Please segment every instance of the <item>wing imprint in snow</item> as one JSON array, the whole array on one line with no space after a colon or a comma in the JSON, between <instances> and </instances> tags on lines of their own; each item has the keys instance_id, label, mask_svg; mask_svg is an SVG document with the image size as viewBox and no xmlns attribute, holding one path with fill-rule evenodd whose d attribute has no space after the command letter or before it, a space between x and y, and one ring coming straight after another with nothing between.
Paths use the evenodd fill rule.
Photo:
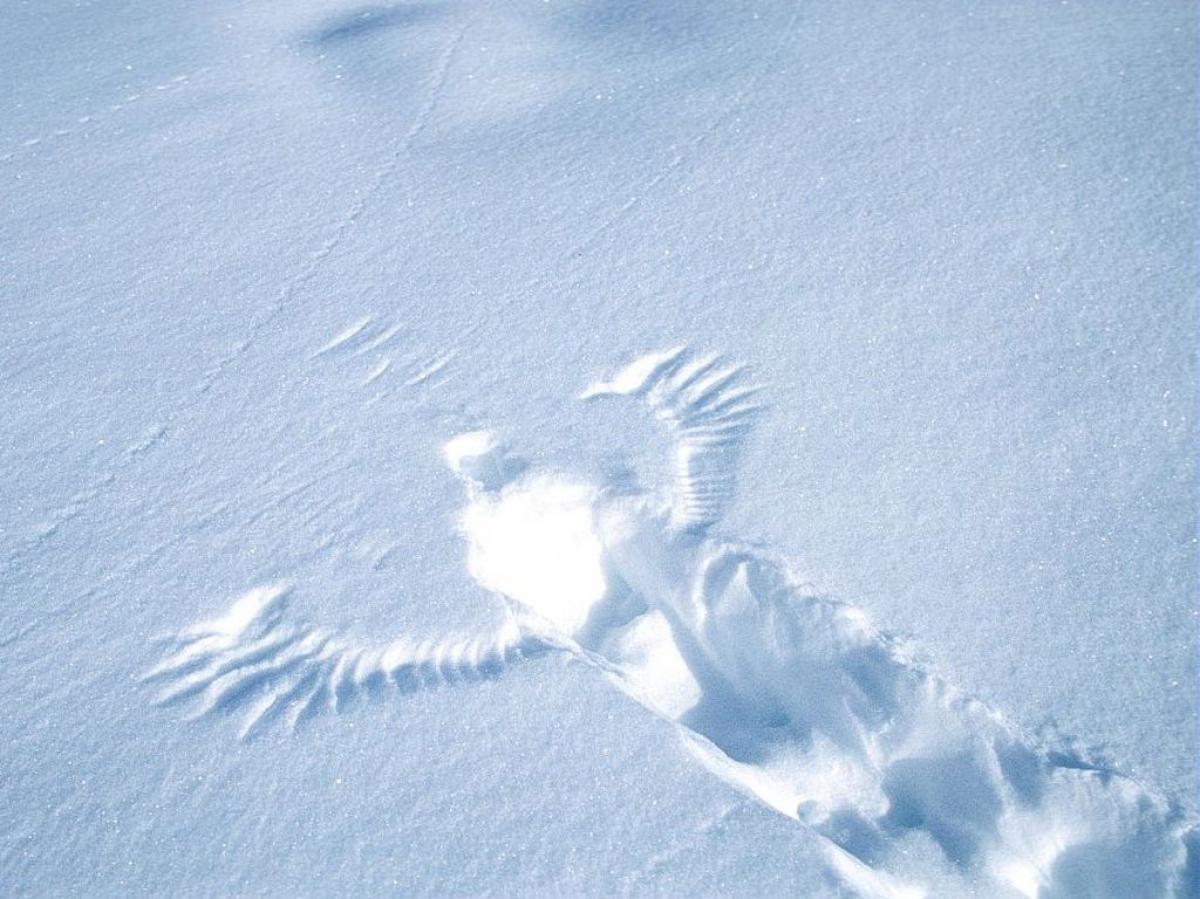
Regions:
<instances>
[{"instance_id":1,"label":"wing imprint in snow","mask_svg":"<svg viewBox=\"0 0 1200 899\"><path fill-rule=\"evenodd\" d=\"M641 400L665 426L673 442L672 524L676 529L703 531L720 520L734 496L736 470L742 445L763 407L755 399L762 388L746 382L746 369L717 354L695 356L685 346L642 356L606 380L591 384L579 397L586 400L607 396L627 396Z\"/></svg>"},{"instance_id":2,"label":"wing imprint in snow","mask_svg":"<svg viewBox=\"0 0 1200 899\"><path fill-rule=\"evenodd\" d=\"M255 588L234 601L222 617L183 629L165 639L171 649L165 659L144 674L141 680L162 684L156 701L161 705L191 701L195 717L222 711L244 710L240 735L245 740L276 719L283 719L290 731L319 711L339 711L359 695L390 689L403 693L454 683L492 679L519 658L539 655L552 647L549 642L526 631L512 618L491 634L452 635L418 641L403 637L379 646L361 645L331 631L284 622L289 587L284 583Z\"/></svg>"},{"instance_id":3,"label":"wing imprint in snow","mask_svg":"<svg viewBox=\"0 0 1200 899\"><path fill-rule=\"evenodd\" d=\"M244 710L243 737L282 716L292 726L323 709L338 710L359 694L388 689L405 691L496 676L517 658L559 649L594 665L637 702L674 725L695 757L727 782L825 837L829 865L856 895L913 896L888 872L904 866L914 838L940 848L947 875L973 894L1124 899L1195 895L1199 838L1196 823L1169 799L1102 763L1028 736L997 711L916 663L905 645L874 627L863 610L812 591L765 549L702 533L721 516L732 495L735 456L759 411L741 368L715 356L697 357L680 348L644 356L583 393L584 398L612 395L639 398L667 425L677 461L669 524L653 494L609 489L550 470L538 470L489 431L467 431L444 445L445 462L464 484L466 502L458 526L468 548L467 569L480 587L506 599L511 617L493 633L364 646L339 633L286 622L287 585L262 586L237 599L221 617L174 633L170 654L145 677L163 683L160 702L192 701L199 715L224 709ZM350 328L328 352L346 352L365 329Z\"/></svg>"}]
</instances>

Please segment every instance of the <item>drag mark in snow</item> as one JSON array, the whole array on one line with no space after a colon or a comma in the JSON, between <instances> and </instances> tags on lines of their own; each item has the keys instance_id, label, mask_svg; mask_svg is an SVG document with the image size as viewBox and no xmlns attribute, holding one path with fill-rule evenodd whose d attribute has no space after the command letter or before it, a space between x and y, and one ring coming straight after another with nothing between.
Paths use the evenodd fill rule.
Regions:
<instances>
[{"instance_id":1,"label":"drag mark in snow","mask_svg":"<svg viewBox=\"0 0 1200 899\"><path fill-rule=\"evenodd\" d=\"M679 347L641 357L583 391L587 401L636 401L661 422L673 446L674 474L658 491L619 481L597 484L533 468L487 431L464 433L444 446L445 460L467 490L460 526L472 578L504 603L504 624L492 632L372 645L282 620L287 588L273 585L249 592L217 619L171 636L172 653L146 677L165 682L161 702L198 698L198 712L244 709L243 737L282 715L292 724L321 709L339 710L355 696L386 688L409 690L496 675L523 656L562 651L593 665L636 702L673 725L696 760L745 794L820 834L830 875L859 896L927 896L922 883L901 884L889 869L904 862L914 836L939 848L947 870L962 879L963 892L1047 899L1081 896L1127 899L1189 895L1196 882L1197 826L1159 793L1104 765L1032 738L998 712L924 668L904 643L875 628L861 609L809 589L769 551L712 533L734 495L736 457L761 409L742 367Z\"/></svg>"},{"instance_id":2,"label":"drag mark in snow","mask_svg":"<svg viewBox=\"0 0 1200 899\"><path fill-rule=\"evenodd\" d=\"M378 335L370 338L356 351L356 355L358 355L378 349L384 346L394 338L400 330L400 325L392 325L381 330Z\"/></svg>"},{"instance_id":3,"label":"drag mark in snow","mask_svg":"<svg viewBox=\"0 0 1200 899\"><path fill-rule=\"evenodd\" d=\"M37 628L40 622L39 618L32 621L28 622L16 630L0 638L0 649L5 648L13 644Z\"/></svg>"},{"instance_id":4,"label":"drag mark in snow","mask_svg":"<svg viewBox=\"0 0 1200 899\"><path fill-rule=\"evenodd\" d=\"M232 503L225 499L196 515L186 527L173 532L169 536L136 555L125 556L85 590L62 598L59 604L38 617L22 625L0 640L0 649L16 642L49 620L87 607L93 598L112 585L121 585L162 558L165 553L189 540L226 516L232 516ZM243 533L245 529L269 514L282 510L294 499L318 484L344 476L345 469L331 463L321 476L287 488L264 504L244 513L229 524L228 530L233 533ZM267 487L278 482L284 473L284 465L280 464L262 476L257 482L260 487ZM382 568L391 547L371 545L371 565ZM303 511L314 519L335 503L307 504ZM306 525L312 527L311 519Z\"/></svg>"},{"instance_id":5,"label":"drag mark in snow","mask_svg":"<svg viewBox=\"0 0 1200 899\"><path fill-rule=\"evenodd\" d=\"M98 498L110 486L116 481L116 474L111 472L98 479L89 486L73 495L67 503L51 513L50 517L35 529L30 540L35 543L40 542L54 535L60 527L80 515L87 506Z\"/></svg>"},{"instance_id":6,"label":"drag mark in snow","mask_svg":"<svg viewBox=\"0 0 1200 899\"><path fill-rule=\"evenodd\" d=\"M335 468L324 472L319 476L302 482L285 490L253 512L243 521L242 528L246 527L255 523L264 517L280 509L294 498L307 492L319 484L341 476L343 472Z\"/></svg>"},{"instance_id":7,"label":"drag mark in snow","mask_svg":"<svg viewBox=\"0 0 1200 899\"><path fill-rule=\"evenodd\" d=\"M150 453L166 440L168 433L164 425L153 425L148 428L140 439L125 447L124 459L118 457L117 464L71 496L66 503L52 510L47 517L13 547L0 563L0 577L18 568L46 544L59 535L61 530L111 490L121 479L122 469L131 466L136 459ZM8 635L0 638L0 649L9 646L37 628L46 619L78 607L78 601L85 596L78 596L43 615L11 629ZM2 611L17 615L22 615L23 608L19 605ZM0 628L7 627L0 618Z\"/></svg>"},{"instance_id":8,"label":"drag mark in snow","mask_svg":"<svg viewBox=\"0 0 1200 899\"><path fill-rule=\"evenodd\" d=\"M653 856L640 868L626 874L622 881L621 888L617 891L619 895L630 896L638 882L644 880L694 846L698 839L705 837L724 828L731 817L742 806L740 804L728 806L695 829L683 834L683 838L672 843L667 848Z\"/></svg>"}]
</instances>

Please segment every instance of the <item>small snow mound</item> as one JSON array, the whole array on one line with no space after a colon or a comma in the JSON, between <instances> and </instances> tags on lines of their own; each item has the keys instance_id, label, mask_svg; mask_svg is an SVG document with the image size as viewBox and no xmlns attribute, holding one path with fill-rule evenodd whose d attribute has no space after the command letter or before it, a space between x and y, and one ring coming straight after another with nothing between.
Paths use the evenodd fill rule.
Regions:
<instances>
[{"instance_id":1,"label":"small snow mound","mask_svg":"<svg viewBox=\"0 0 1200 899\"><path fill-rule=\"evenodd\" d=\"M509 452L506 446L499 442L491 432L484 430L462 433L448 441L443 448L443 454L447 464L453 472L461 478L486 490L497 490L512 482L526 467L526 463Z\"/></svg>"},{"instance_id":2,"label":"small snow mound","mask_svg":"<svg viewBox=\"0 0 1200 899\"><path fill-rule=\"evenodd\" d=\"M594 527L592 508L596 498L592 487L550 477L541 477L521 483L495 499L484 496L469 505L462 517L462 528L469 545L468 565L472 575L484 586L504 595L555 626L561 633L572 634L582 628L593 608L604 598L607 588L602 564L603 547Z\"/></svg>"}]
</instances>

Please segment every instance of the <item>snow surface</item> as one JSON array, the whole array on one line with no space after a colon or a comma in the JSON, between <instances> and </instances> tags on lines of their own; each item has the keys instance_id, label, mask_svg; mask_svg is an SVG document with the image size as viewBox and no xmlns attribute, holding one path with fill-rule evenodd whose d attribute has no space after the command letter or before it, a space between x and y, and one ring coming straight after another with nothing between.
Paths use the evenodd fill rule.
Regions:
<instances>
[{"instance_id":1,"label":"snow surface","mask_svg":"<svg viewBox=\"0 0 1200 899\"><path fill-rule=\"evenodd\" d=\"M766 407L738 437L735 483L716 480L679 519L766 546L804 580L913 642L922 668L1001 714L1025 744L1122 773L1116 782L1197 815L1195 374L1196 14L1192 3L954 3L626 2L167 4L13 3L1 28L0 371L5 429L0 447L0 655L6 696L0 715L0 891L13 894L660 893L839 895L914 884L934 895L998 895L990 876L914 826L879 864L882 887L857 867L831 865L828 833L770 809L730 771L704 762L674 719L614 688L611 672L554 649L435 688L353 696L337 711L239 737L241 712L187 718L192 705L155 705L163 634L227 653L253 627L308 621L343 646L374 645L504 631L506 607L479 582L554 606L546 587L578 588L569 622L599 589L570 576L581 484L680 484L679 436L632 403L580 402L580 391L636 392L649 369L601 380L648 352L683 345L748 364ZM529 504L465 520L462 477L524 478L505 457L451 439L491 433L534 471L569 475L552 506L570 526L553 530ZM1102 862L1084 853L1046 881L1024 869L1009 885L1034 895L1076 895ZM530 525L559 550L537 571L504 542ZM959 831L979 814L954 786L948 817ZM914 807L937 805L919 771L904 794ZM660 654L657 679L677 676Z\"/></svg>"}]
</instances>

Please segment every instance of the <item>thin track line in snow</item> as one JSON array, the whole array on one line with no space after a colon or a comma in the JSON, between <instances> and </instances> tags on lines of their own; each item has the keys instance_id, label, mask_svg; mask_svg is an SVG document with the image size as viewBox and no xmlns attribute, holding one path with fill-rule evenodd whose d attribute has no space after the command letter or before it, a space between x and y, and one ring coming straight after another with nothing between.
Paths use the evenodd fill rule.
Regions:
<instances>
[{"instance_id":1,"label":"thin track line in snow","mask_svg":"<svg viewBox=\"0 0 1200 899\"><path fill-rule=\"evenodd\" d=\"M199 77L212 71L217 67L209 65L176 75L162 82L138 89L125 88L120 99L93 109L88 113L77 117L71 125L23 138L11 137L5 141L11 149L0 155L0 162L12 161L21 151L36 152L37 148L83 132L90 126L96 126L115 114L144 99L174 93Z\"/></svg>"},{"instance_id":2,"label":"thin track line in snow","mask_svg":"<svg viewBox=\"0 0 1200 899\"><path fill-rule=\"evenodd\" d=\"M123 86L119 92L119 98L92 108L90 112L77 117L68 125L23 138L12 136L1 139L10 149L0 153L0 163L12 161L21 155L35 153L39 148L53 144L72 136L86 137L94 127L104 124L108 119L136 104L142 105L145 100L155 97L172 95L209 75L222 69L222 65L210 64L181 73L160 81L146 82L140 87ZM285 44L270 46L231 57L228 61L243 61L269 55L282 50L286 51L289 47Z\"/></svg>"},{"instance_id":3,"label":"thin track line in snow","mask_svg":"<svg viewBox=\"0 0 1200 899\"><path fill-rule=\"evenodd\" d=\"M595 228L568 252L568 259L577 258L593 247L605 233L627 217L634 208L639 205L643 196L652 190L684 162L684 157L677 153L664 169L643 184L636 195L630 198L615 212Z\"/></svg>"},{"instance_id":4,"label":"thin track line in snow","mask_svg":"<svg viewBox=\"0 0 1200 899\"><path fill-rule=\"evenodd\" d=\"M376 172L368 188L362 192L334 228L332 234L280 290L271 308L250 325L250 334L213 365L196 388L199 393L206 393L237 360L249 350L262 330L282 312L296 295L315 275L323 262L344 239L347 233L410 150L414 140L425 128L444 89L453 60L473 20L469 17L454 34L437 59L429 92L400 143L386 162ZM50 511L50 522L9 548L0 562L0 574L6 574L21 563L31 549L54 535L61 526L77 517L84 509L110 490L124 471L148 454L144 450L151 449L162 442L162 436L170 431L176 415L171 415L160 427L160 435L140 451L127 454L122 461L71 498L68 503ZM213 69L207 66L196 73Z\"/></svg>"},{"instance_id":5,"label":"thin track line in snow","mask_svg":"<svg viewBox=\"0 0 1200 899\"><path fill-rule=\"evenodd\" d=\"M249 336L234 347L231 352L220 358L206 374L196 390L202 393L207 392L233 363L246 353L262 330L284 310L295 297L316 276L324 262L343 242L347 234L410 151L414 140L425 128L443 92L452 63L473 20L469 18L455 33L438 57L428 94L396 149L375 173L366 189L360 192L346 213L334 226L330 235L307 260L296 274L280 288L270 309L251 325Z\"/></svg>"}]
</instances>

